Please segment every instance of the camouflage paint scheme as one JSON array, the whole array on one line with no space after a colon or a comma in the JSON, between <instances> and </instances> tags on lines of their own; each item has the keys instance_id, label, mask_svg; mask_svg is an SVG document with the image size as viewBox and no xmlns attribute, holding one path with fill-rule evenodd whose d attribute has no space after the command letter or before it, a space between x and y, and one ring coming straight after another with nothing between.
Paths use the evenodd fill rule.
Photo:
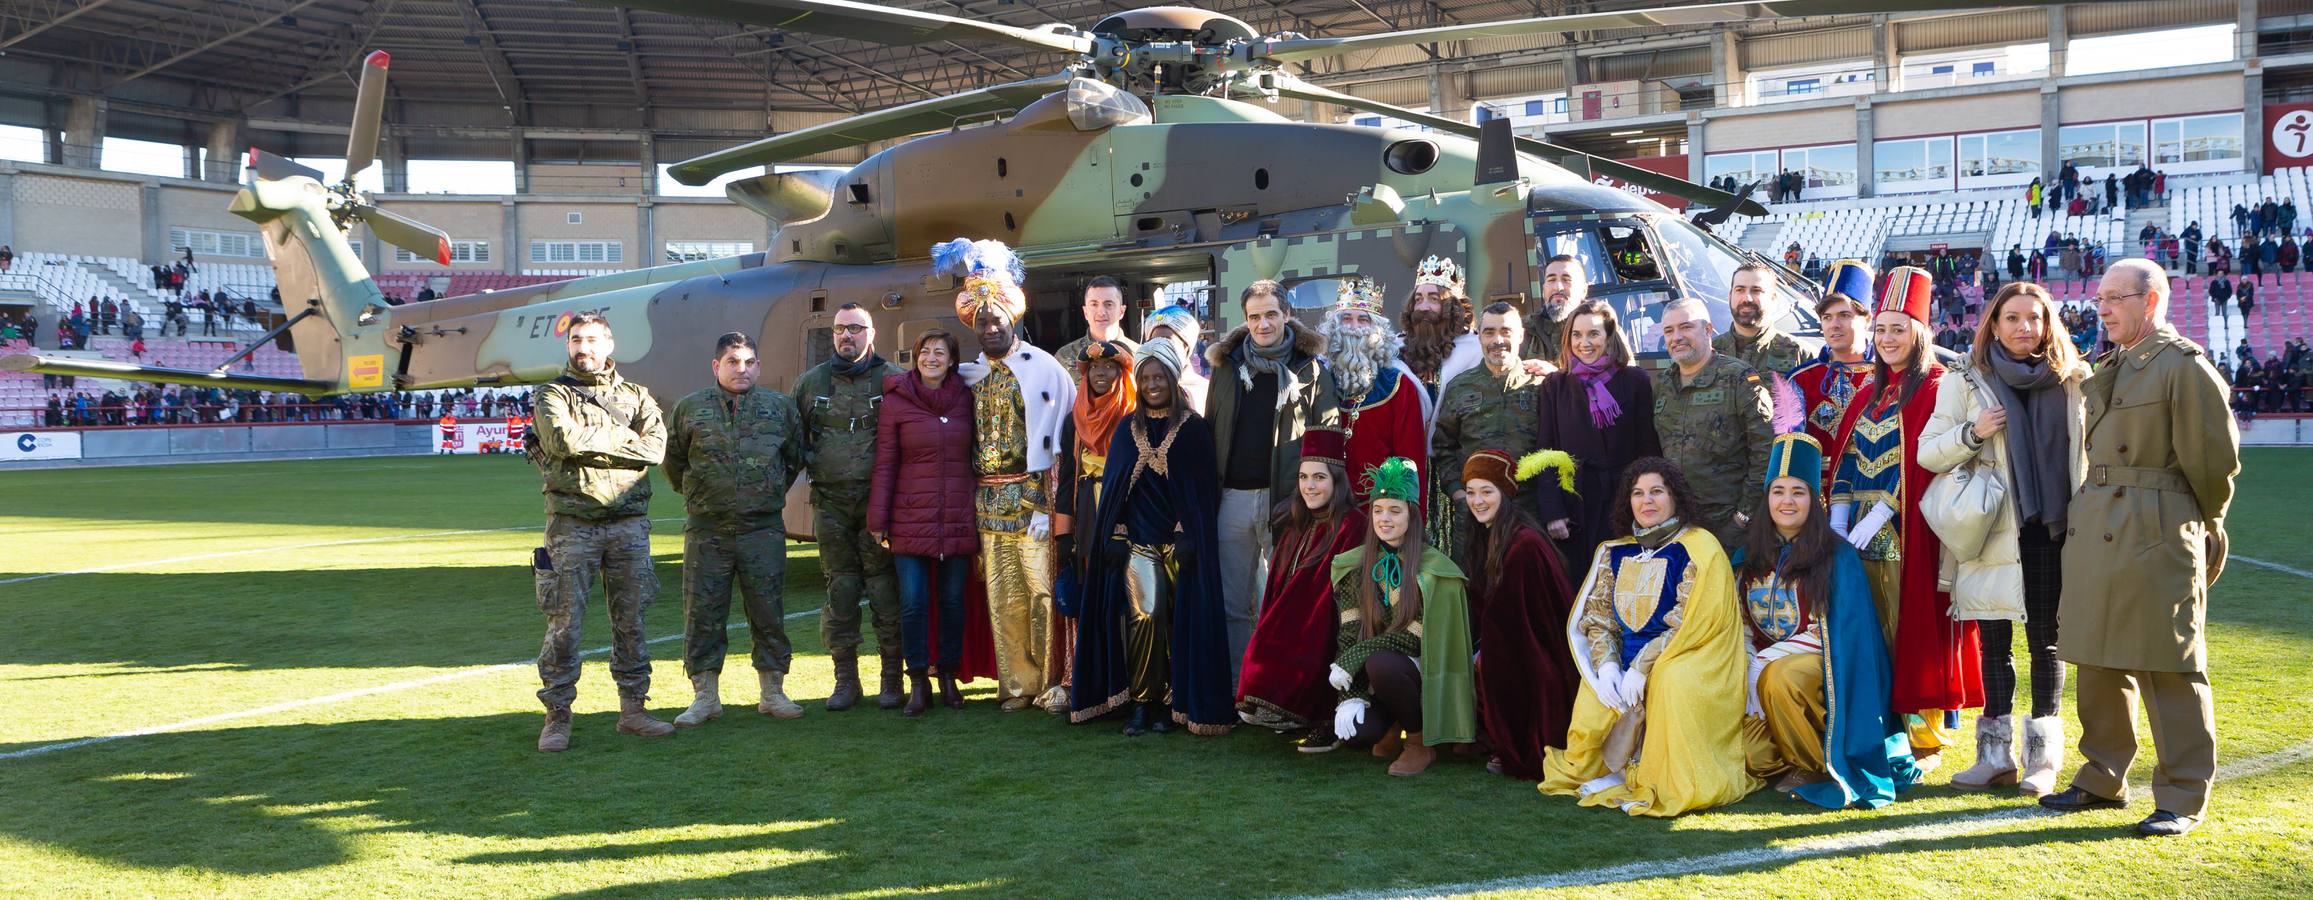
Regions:
<instances>
[{"instance_id":1,"label":"camouflage paint scheme","mask_svg":"<svg viewBox=\"0 0 2313 900\"><path fill-rule=\"evenodd\" d=\"M1030 104L1004 122L915 139L883 151L846 171L764 176L749 207L789 215L766 252L617 273L505 291L389 307L328 215L322 185L302 176L250 181L230 209L261 224L288 312L315 311L290 329L305 381L268 386L319 394L544 382L565 365L562 336L569 314L596 310L612 322L622 374L668 401L707 385L712 339L728 330L755 334L763 347L763 385L783 391L822 354L811 343L844 302L860 302L877 316L879 350L890 359L928 327L955 329L952 280L928 274L931 243L960 235L1013 243L1034 271L1192 269L1214 284L1212 315L1233 316L1235 295L1255 279L1303 280L1355 273L1382 282L1394 308L1410 290L1413 267L1424 255L1449 255L1464 263L1474 303L1538 295L1541 261L1530 219L1573 214L1630 225L1674 215L1651 201L1596 184L1530 154L1518 154L1518 179L1473 187L1479 141L1420 131L1292 122L1255 103L1186 94L1149 97L1146 119L1080 130L1070 119L1064 90ZM1392 148L1428 164L1391 166ZM151 371L138 378L189 380Z\"/></svg>"}]
</instances>

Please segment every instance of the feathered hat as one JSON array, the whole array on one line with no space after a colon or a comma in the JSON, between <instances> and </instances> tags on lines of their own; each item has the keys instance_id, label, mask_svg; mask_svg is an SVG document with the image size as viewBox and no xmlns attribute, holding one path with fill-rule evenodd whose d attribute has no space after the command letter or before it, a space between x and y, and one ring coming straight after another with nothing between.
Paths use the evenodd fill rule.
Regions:
<instances>
[{"instance_id":1,"label":"feathered hat","mask_svg":"<svg viewBox=\"0 0 2313 900\"><path fill-rule=\"evenodd\" d=\"M1868 300L1877 276L1871 267L1858 260L1842 259L1834 262L1827 268L1823 277L1824 294L1815 307L1819 317L1826 308L1837 301L1853 302L1861 312L1870 313Z\"/></svg>"},{"instance_id":2,"label":"feathered hat","mask_svg":"<svg viewBox=\"0 0 2313 900\"><path fill-rule=\"evenodd\" d=\"M1418 508L1424 505L1418 468L1414 462L1404 457L1390 457L1377 466L1369 467L1363 476L1366 483L1368 500L1392 499L1401 501Z\"/></svg>"},{"instance_id":3,"label":"feathered hat","mask_svg":"<svg viewBox=\"0 0 2313 900\"><path fill-rule=\"evenodd\" d=\"M1433 255L1422 260L1416 271L1415 286L1432 285L1440 287L1448 295L1458 297L1464 296L1465 277L1460 267L1452 259Z\"/></svg>"},{"instance_id":4,"label":"feathered hat","mask_svg":"<svg viewBox=\"0 0 2313 900\"><path fill-rule=\"evenodd\" d=\"M1811 492L1820 498L1824 456L1824 451L1814 438L1802 432L1780 434L1771 441L1763 490L1770 486L1778 477L1794 477L1806 482Z\"/></svg>"},{"instance_id":5,"label":"feathered hat","mask_svg":"<svg viewBox=\"0 0 2313 900\"><path fill-rule=\"evenodd\" d=\"M1342 279L1334 309L1335 314L1352 311L1363 312L1377 319L1383 318L1384 303L1381 286L1369 279L1359 276L1352 276Z\"/></svg>"},{"instance_id":6,"label":"feathered hat","mask_svg":"<svg viewBox=\"0 0 2313 900\"><path fill-rule=\"evenodd\" d=\"M1558 450L1538 450L1516 460L1504 451L1488 449L1473 453L1465 462L1462 473L1462 481L1484 480L1496 485L1506 496L1516 496L1521 490L1520 483L1530 480L1547 469L1556 469L1561 488L1571 493L1573 489L1574 460L1568 453Z\"/></svg>"},{"instance_id":7,"label":"feathered hat","mask_svg":"<svg viewBox=\"0 0 2313 900\"><path fill-rule=\"evenodd\" d=\"M963 283L956 302L957 317L968 327L975 325L978 313L984 308L992 308L1005 315L1007 320L1017 322L1025 312L1026 298L1022 287L1026 274L1023 261L1001 241L958 238L932 246L931 255L936 273L960 278Z\"/></svg>"},{"instance_id":8,"label":"feathered hat","mask_svg":"<svg viewBox=\"0 0 2313 900\"><path fill-rule=\"evenodd\" d=\"M1927 326L1931 320L1933 279L1925 269L1911 266L1899 266L1889 271L1887 280L1873 314L1900 312Z\"/></svg>"}]
</instances>

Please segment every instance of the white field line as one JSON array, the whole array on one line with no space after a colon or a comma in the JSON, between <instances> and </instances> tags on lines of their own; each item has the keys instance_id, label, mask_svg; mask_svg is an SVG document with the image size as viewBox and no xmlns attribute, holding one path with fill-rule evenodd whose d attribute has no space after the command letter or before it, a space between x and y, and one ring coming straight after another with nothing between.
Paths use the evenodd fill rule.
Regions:
<instances>
[{"instance_id":1,"label":"white field line","mask_svg":"<svg viewBox=\"0 0 2313 900\"><path fill-rule=\"evenodd\" d=\"M181 731L229 721L265 716L286 711L419 688L535 666L533 659L459 670L426 677L279 703L257 708L219 714L109 734L40 745L0 754L0 761L9 761L143 736ZM815 609L788 614L783 619L788 622L820 613ZM613 648L605 646L582 651L581 657L600 656ZM646 640L646 645L679 639L680 632ZM734 629L746 626L745 620L736 618L726 627Z\"/></svg>"},{"instance_id":2,"label":"white field line","mask_svg":"<svg viewBox=\"0 0 2313 900\"><path fill-rule=\"evenodd\" d=\"M499 528L456 530L389 535L374 537L265 547L114 564L70 571L30 575L0 580L0 586L31 582L63 577L260 554L330 547L420 540L443 537L531 530L543 531L544 523ZM652 518L653 523L682 521L681 517Z\"/></svg>"},{"instance_id":3,"label":"white field line","mask_svg":"<svg viewBox=\"0 0 2313 900\"><path fill-rule=\"evenodd\" d=\"M168 481L228 479L260 477L277 477L280 473L267 471L212 472L195 474L174 474L178 471L199 471L190 467L203 465L195 463L180 469L167 467L140 481ZM329 471L332 475L347 472L420 469L428 466L413 464L332 467ZM100 483L117 484L123 480L116 473L110 477L80 479L42 480L42 487ZM86 472L88 468L76 468L71 470L53 469L24 469L0 470L0 475L16 472L54 472L65 471ZM273 462L318 462L333 459L329 457L268 461Z\"/></svg>"},{"instance_id":4,"label":"white field line","mask_svg":"<svg viewBox=\"0 0 2313 900\"><path fill-rule=\"evenodd\" d=\"M1326 895L1327 900L1414 897L1449 897L1589 886L1686 875L1763 865L1784 864L1815 857L1878 849L1897 844L1951 839L1995 831L2019 821L2062 816L2032 805L1957 818L1949 821L1804 840L1778 846L1587 869L1550 875L1442 885L1402 890L1357 892ZM2245 779L2313 758L2313 739L2281 750L2220 767L2219 780Z\"/></svg>"},{"instance_id":5,"label":"white field line","mask_svg":"<svg viewBox=\"0 0 2313 900\"><path fill-rule=\"evenodd\" d=\"M2313 580L2313 572L2277 563L2241 556L2236 555L2228 557L2230 561L2236 561Z\"/></svg>"}]
</instances>

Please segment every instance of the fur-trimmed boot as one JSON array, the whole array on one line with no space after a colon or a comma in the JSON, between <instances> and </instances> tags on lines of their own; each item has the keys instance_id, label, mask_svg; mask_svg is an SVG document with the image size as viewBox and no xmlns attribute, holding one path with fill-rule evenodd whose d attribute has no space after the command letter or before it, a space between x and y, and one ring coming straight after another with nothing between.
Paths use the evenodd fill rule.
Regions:
<instances>
[{"instance_id":1,"label":"fur-trimmed boot","mask_svg":"<svg viewBox=\"0 0 2313 900\"><path fill-rule=\"evenodd\" d=\"M670 735L675 731L674 726L651 715L646 706L646 699L639 697L621 697L621 713L616 723L616 730L621 733L647 737L658 737Z\"/></svg>"},{"instance_id":2,"label":"fur-trimmed boot","mask_svg":"<svg viewBox=\"0 0 2313 900\"><path fill-rule=\"evenodd\" d=\"M567 750L569 745L571 725L571 711L568 707L548 708L546 715L546 719L537 741L537 749L541 752L555 753Z\"/></svg>"},{"instance_id":3,"label":"fur-trimmed boot","mask_svg":"<svg viewBox=\"0 0 2313 900\"><path fill-rule=\"evenodd\" d=\"M802 717L803 709L785 695L783 688L784 673L759 670L760 699L757 708L759 713L781 719L796 719Z\"/></svg>"},{"instance_id":4,"label":"fur-trimmed boot","mask_svg":"<svg viewBox=\"0 0 2313 900\"><path fill-rule=\"evenodd\" d=\"M2023 743L2024 773L2018 785L2019 792L2028 796L2039 797L2055 791L2060 771L2065 763L2065 745L2064 722L2060 715L2026 719L2024 724L2025 736Z\"/></svg>"},{"instance_id":5,"label":"fur-trimmed boot","mask_svg":"<svg viewBox=\"0 0 2313 900\"><path fill-rule=\"evenodd\" d=\"M860 680L857 648L843 648L830 651L834 674L834 686L825 702L825 708L832 712L846 711L854 706L862 696L862 685Z\"/></svg>"},{"instance_id":6,"label":"fur-trimmed boot","mask_svg":"<svg viewBox=\"0 0 2313 900\"><path fill-rule=\"evenodd\" d=\"M1974 765L1952 776L1951 783L1953 787L1965 790L1983 790L1996 786L2014 785L2018 777L2014 731L2015 716L1980 716L1977 720L1976 736L1977 754Z\"/></svg>"},{"instance_id":7,"label":"fur-trimmed boot","mask_svg":"<svg viewBox=\"0 0 2313 900\"><path fill-rule=\"evenodd\" d=\"M705 672L691 676L691 683L694 688L694 698L689 707L675 718L673 724L678 727L687 728L698 727L720 717L723 711L719 698L719 673Z\"/></svg>"}]
</instances>

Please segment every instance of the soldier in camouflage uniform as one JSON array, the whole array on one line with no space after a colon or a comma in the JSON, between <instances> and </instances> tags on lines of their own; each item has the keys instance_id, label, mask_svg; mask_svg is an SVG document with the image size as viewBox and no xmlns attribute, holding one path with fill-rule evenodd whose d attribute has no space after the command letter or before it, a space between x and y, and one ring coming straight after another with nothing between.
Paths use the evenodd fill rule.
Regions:
<instances>
[{"instance_id":1,"label":"soldier in camouflage uniform","mask_svg":"<svg viewBox=\"0 0 2313 900\"><path fill-rule=\"evenodd\" d=\"M1545 265L1543 282L1543 297L1533 303L1524 328L1524 343L1519 353L1524 359L1546 361L1556 366L1564 363L1559 358L1565 324L1574 310L1587 300L1589 282L1583 263L1576 256L1560 254L1549 259Z\"/></svg>"},{"instance_id":2,"label":"soldier in camouflage uniform","mask_svg":"<svg viewBox=\"0 0 2313 900\"><path fill-rule=\"evenodd\" d=\"M1762 502L1768 446L1771 441L1773 405L1766 377L1737 359L1712 353L1710 313L1701 300L1686 298L1664 305L1661 329L1665 346L1675 363L1654 373L1655 419L1665 456L1677 463L1697 496L1697 511L1680 510L1680 516L1711 531L1725 547L1738 546L1740 532L1748 523L1748 511Z\"/></svg>"},{"instance_id":3,"label":"soldier in camouflage uniform","mask_svg":"<svg viewBox=\"0 0 2313 900\"><path fill-rule=\"evenodd\" d=\"M549 622L538 663L547 718L537 743L539 751L559 752L568 748L571 708L579 675L582 616L594 582L602 580L613 625L612 674L622 701L617 731L644 736L671 735L673 727L652 717L645 708L651 672L643 616L659 590L650 552L649 467L663 460L667 430L647 389L618 377L611 328L596 314L581 314L573 318L565 341L570 360L562 376L536 389L535 460L543 473L547 523L545 543L532 558L538 603Z\"/></svg>"},{"instance_id":4,"label":"soldier in camouflage uniform","mask_svg":"<svg viewBox=\"0 0 2313 900\"><path fill-rule=\"evenodd\" d=\"M752 338L734 331L717 340L712 366L717 383L679 400L670 418L665 468L670 484L685 500L683 583L685 610L684 663L695 692L693 704L674 721L680 727L697 727L721 715L718 683L727 645L729 609L734 580L742 596L752 639L752 660L760 683L759 713L789 719L800 717L803 710L783 693L783 679L792 662L791 645L784 628L783 584L786 556L783 510L786 493L803 468L802 424L789 396L754 385L760 368Z\"/></svg>"},{"instance_id":5,"label":"soldier in camouflage uniform","mask_svg":"<svg viewBox=\"0 0 2313 900\"><path fill-rule=\"evenodd\" d=\"M1732 275L1729 298L1733 330L1716 336L1712 342L1714 354L1738 359L1761 373L1789 373L1809 357L1806 350L1795 338L1768 325L1768 305L1784 302L1778 294L1779 279L1772 268L1763 263L1742 264Z\"/></svg>"},{"instance_id":6,"label":"soldier in camouflage uniform","mask_svg":"<svg viewBox=\"0 0 2313 900\"><path fill-rule=\"evenodd\" d=\"M881 661L880 709L900 707L902 672L899 606L891 554L866 532L866 510L878 434L878 418L885 378L904 371L874 353L875 330L869 312L855 303L841 306L834 319L832 341L835 357L805 372L796 382L793 398L806 426L797 436L809 469L816 536L827 592L821 620L822 637L834 663L835 685L825 704L829 711L847 710L861 698L857 648L861 645L860 604L864 594L872 612Z\"/></svg>"},{"instance_id":7,"label":"soldier in camouflage uniform","mask_svg":"<svg viewBox=\"0 0 2313 900\"><path fill-rule=\"evenodd\" d=\"M1455 501L1456 535L1470 534L1474 523L1463 505L1462 465L1470 455L1482 450L1500 450L1515 460L1534 450L1538 425L1537 390L1544 377L1530 372L1518 353L1524 339L1521 317L1515 306L1498 300L1481 310L1477 336L1483 364L1458 374L1441 390L1431 441L1430 466L1441 492ZM1459 553L1459 547L1444 547L1450 553ZM1445 517L1442 509L1433 515Z\"/></svg>"}]
</instances>

